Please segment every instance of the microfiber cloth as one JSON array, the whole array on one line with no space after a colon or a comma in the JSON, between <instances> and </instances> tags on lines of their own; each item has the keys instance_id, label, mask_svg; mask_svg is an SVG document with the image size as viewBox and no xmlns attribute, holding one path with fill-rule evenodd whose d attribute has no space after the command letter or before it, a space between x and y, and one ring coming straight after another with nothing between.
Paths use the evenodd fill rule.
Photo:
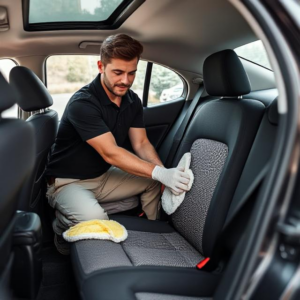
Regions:
<instances>
[{"instance_id":1,"label":"microfiber cloth","mask_svg":"<svg viewBox=\"0 0 300 300\"><path fill-rule=\"evenodd\" d=\"M186 192L184 192L177 196L172 193L168 187L166 187L163 193L162 198L162 206L164 210L168 215L173 214L183 201L185 197ZM184 154L179 163L177 168L182 167L180 168L184 168L184 171L188 173L190 177L190 180L188 185L189 191L192 186L194 180L194 176L192 171L193 170L189 169L191 161L191 153L189 152Z\"/></svg>"},{"instance_id":2,"label":"microfiber cloth","mask_svg":"<svg viewBox=\"0 0 300 300\"><path fill-rule=\"evenodd\" d=\"M63 237L66 241L71 242L88 239L93 239L110 240L117 243L124 241L128 235L127 231L124 226L115 221L111 220L102 220L94 219L96 220L85 221L78 224L70 228L63 233Z\"/></svg>"}]
</instances>

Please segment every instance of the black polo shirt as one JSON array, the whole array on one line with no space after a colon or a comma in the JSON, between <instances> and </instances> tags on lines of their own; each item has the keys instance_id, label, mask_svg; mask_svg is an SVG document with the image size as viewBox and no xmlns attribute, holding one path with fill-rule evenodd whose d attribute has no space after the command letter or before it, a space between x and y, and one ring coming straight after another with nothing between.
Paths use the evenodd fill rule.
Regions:
<instances>
[{"instance_id":1,"label":"black polo shirt","mask_svg":"<svg viewBox=\"0 0 300 300\"><path fill-rule=\"evenodd\" d=\"M131 127L144 128L143 113L143 107L140 99L133 91L129 90L122 98L121 104L120 108L109 99L100 81L100 73L92 82L82 88L72 96L67 105L61 120L53 151L47 167L47 176L52 176L58 178L88 179L98 177L107 171L111 165L105 162L98 152L85 141L105 133L111 132L115 138L117 145L122 147L128 135L128 132Z\"/></svg>"}]
</instances>

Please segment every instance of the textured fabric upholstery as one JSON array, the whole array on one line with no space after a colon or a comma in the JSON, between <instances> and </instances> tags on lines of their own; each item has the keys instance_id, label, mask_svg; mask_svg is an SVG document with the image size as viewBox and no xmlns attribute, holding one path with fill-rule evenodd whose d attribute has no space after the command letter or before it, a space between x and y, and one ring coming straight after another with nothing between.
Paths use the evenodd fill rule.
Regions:
<instances>
[{"instance_id":1,"label":"textured fabric upholstery","mask_svg":"<svg viewBox=\"0 0 300 300\"><path fill-rule=\"evenodd\" d=\"M193 144L191 150L192 157L191 166L195 178L194 183L190 191L186 195L184 201L175 213L173 214L172 219L174 226L200 253L203 253L202 242L203 231L208 210L214 191L228 154L228 148L225 144L215 141L204 139L198 139Z\"/></svg>"},{"instance_id":2,"label":"textured fabric upholstery","mask_svg":"<svg viewBox=\"0 0 300 300\"><path fill-rule=\"evenodd\" d=\"M186 296L171 295L154 293L153 293L135 293L137 300L177 300L209 300L213 298L194 297Z\"/></svg>"},{"instance_id":3,"label":"textured fabric upholstery","mask_svg":"<svg viewBox=\"0 0 300 300\"><path fill-rule=\"evenodd\" d=\"M159 266L189 267L195 267L197 263L203 259L203 256L199 253L183 238L177 233L149 233L134 231L129 231L127 240L125 240L121 245L134 266L140 266L144 265Z\"/></svg>"},{"instance_id":4,"label":"textured fabric upholstery","mask_svg":"<svg viewBox=\"0 0 300 300\"><path fill-rule=\"evenodd\" d=\"M120 266L132 266L132 264L126 255L121 245L110 241L98 240L85 240L74 243L78 255L77 259L78 259L83 271L86 275L98 270Z\"/></svg>"},{"instance_id":5,"label":"textured fabric upholstery","mask_svg":"<svg viewBox=\"0 0 300 300\"><path fill-rule=\"evenodd\" d=\"M87 275L98 270L114 267L125 266L161 266L184 267L190 267L194 268L204 257L199 253L184 239L177 232L169 233L155 233L135 231L128 231L128 237L123 243L117 244L109 241L97 240L89 240L76 242L75 246L79 261L83 271Z\"/></svg>"}]
</instances>

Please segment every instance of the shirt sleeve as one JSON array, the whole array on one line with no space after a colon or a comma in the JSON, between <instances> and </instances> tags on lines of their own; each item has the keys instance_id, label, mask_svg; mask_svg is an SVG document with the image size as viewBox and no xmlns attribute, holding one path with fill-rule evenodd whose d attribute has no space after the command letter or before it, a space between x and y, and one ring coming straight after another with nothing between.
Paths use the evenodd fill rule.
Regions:
<instances>
[{"instance_id":1,"label":"shirt sleeve","mask_svg":"<svg viewBox=\"0 0 300 300\"><path fill-rule=\"evenodd\" d=\"M137 128L145 128L144 121L143 112L143 108L141 100L136 96L136 100L135 98L136 104L136 111L135 116L132 122L130 127Z\"/></svg>"},{"instance_id":2,"label":"shirt sleeve","mask_svg":"<svg viewBox=\"0 0 300 300\"><path fill-rule=\"evenodd\" d=\"M97 136L101 135L110 131L104 121L100 110L96 107L90 102L86 100L77 100L73 102L68 106L68 118L70 122L74 127L83 141L86 141Z\"/></svg>"}]
</instances>

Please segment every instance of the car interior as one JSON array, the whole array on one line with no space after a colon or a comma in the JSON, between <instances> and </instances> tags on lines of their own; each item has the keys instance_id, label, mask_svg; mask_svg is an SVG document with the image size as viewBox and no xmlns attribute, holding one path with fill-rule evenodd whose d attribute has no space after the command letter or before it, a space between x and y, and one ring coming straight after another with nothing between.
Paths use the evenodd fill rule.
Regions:
<instances>
[{"instance_id":1,"label":"car interior","mask_svg":"<svg viewBox=\"0 0 300 300\"><path fill-rule=\"evenodd\" d=\"M227 275L226 270L238 246L244 242L246 228L257 204L262 185L271 167L270 163L280 125L280 115L278 111L278 89L271 65L262 65L263 54L251 45L259 42L264 53L263 45L245 19L231 2L216 0L206 1L184 0L110 0L76 1L0 0L0 72L1 99L0 104L0 154L1 168L0 195L1 265L0 282L12 299L95 299L182 300L211 299L220 294L220 286ZM122 243L95 239L83 240L72 243L70 256L64 256L57 252L53 242L54 234L52 228L54 213L46 198L47 186L45 175L48 157L55 140L62 112L72 93L96 77L101 42L111 34L125 33L140 41L144 47L136 80L139 87L132 87L143 103L145 125L148 137L167 168L175 167L186 152L192 152L191 166L195 179L181 206L170 217L162 211L159 220L151 221L141 215L139 195L120 201L117 211L113 203L107 203L103 206L110 218L122 224L128 230L128 238ZM78 57L89 58L82 68L90 64L93 76L78 79L83 73ZM72 90L60 88L65 75ZM6 72L5 63L14 65ZM129 140L125 147L133 152ZM248 44L247 51L238 50ZM284 284L277 289L285 290Z\"/></svg>"}]
</instances>

